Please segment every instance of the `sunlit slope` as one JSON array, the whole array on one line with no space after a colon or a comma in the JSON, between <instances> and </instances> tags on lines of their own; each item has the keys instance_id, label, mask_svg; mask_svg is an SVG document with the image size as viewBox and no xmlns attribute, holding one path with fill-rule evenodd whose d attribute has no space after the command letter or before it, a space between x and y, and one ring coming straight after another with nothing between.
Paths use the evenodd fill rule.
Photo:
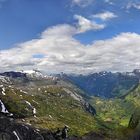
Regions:
<instances>
[{"instance_id":1,"label":"sunlit slope","mask_svg":"<svg viewBox=\"0 0 140 140\"><path fill-rule=\"evenodd\" d=\"M40 128L55 129L60 128L65 126L63 125L67 125L71 128L70 130L70 134L81 135L82 135L91 131L98 131L103 126L100 126L94 116L96 114L96 110L89 104L85 100L78 92L80 91L74 87L72 90L71 86L64 86L56 84L44 84L42 80L42 85L38 84L41 82L36 80L37 81L32 81L25 85L18 82L18 86L17 88L15 84L1 83L0 92L0 98L8 112L13 114L15 118L16 118L21 122L28 123L36 127Z\"/></svg>"}]
</instances>

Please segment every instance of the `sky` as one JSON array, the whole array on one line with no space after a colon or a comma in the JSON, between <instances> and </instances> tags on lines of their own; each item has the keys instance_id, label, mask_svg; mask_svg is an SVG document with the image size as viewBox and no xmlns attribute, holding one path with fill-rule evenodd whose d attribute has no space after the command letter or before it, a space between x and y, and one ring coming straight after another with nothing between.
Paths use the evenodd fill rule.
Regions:
<instances>
[{"instance_id":1,"label":"sky","mask_svg":"<svg viewBox=\"0 0 140 140\"><path fill-rule=\"evenodd\" d=\"M22 70L37 69L47 73L58 73L62 72L66 73L85 74L103 71L121 72L130 71L134 69L140 69L140 17L139 19L140 11L140 0L0 0L0 72L15 70L18 71Z\"/></svg>"}]
</instances>

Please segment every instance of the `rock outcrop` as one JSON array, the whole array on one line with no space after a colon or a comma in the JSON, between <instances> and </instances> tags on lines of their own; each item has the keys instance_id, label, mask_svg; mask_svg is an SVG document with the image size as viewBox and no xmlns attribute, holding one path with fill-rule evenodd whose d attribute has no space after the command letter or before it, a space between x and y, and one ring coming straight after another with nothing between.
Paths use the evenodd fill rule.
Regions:
<instances>
[{"instance_id":1,"label":"rock outcrop","mask_svg":"<svg viewBox=\"0 0 140 140\"><path fill-rule=\"evenodd\" d=\"M28 125L17 123L13 118L9 117L6 116L8 115L1 113L0 114L0 140L55 140L52 135L51 132L50 132L46 130L45 132L37 130Z\"/></svg>"}]
</instances>

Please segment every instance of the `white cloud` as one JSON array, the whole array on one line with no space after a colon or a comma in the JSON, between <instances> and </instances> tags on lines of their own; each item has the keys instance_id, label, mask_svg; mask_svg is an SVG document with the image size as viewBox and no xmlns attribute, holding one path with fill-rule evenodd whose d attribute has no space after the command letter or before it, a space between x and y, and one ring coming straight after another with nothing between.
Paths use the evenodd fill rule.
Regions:
<instances>
[{"instance_id":1,"label":"white cloud","mask_svg":"<svg viewBox=\"0 0 140 140\"><path fill-rule=\"evenodd\" d=\"M118 17L117 16L117 14L116 16L113 12L107 11L106 12L100 13L93 15L92 16L92 17L97 18L99 18L103 20L108 20L114 18Z\"/></svg>"},{"instance_id":2,"label":"white cloud","mask_svg":"<svg viewBox=\"0 0 140 140\"><path fill-rule=\"evenodd\" d=\"M126 7L126 9L129 9L134 8L138 10L140 10L140 3L137 3L129 2Z\"/></svg>"},{"instance_id":3,"label":"white cloud","mask_svg":"<svg viewBox=\"0 0 140 140\"><path fill-rule=\"evenodd\" d=\"M105 0L105 3L107 3L111 5L115 5L114 4L113 0Z\"/></svg>"},{"instance_id":4,"label":"white cloud","mask_svg":"<svg viewBox=\"0 0 140 140\"><path fill-rule=\"evenodd\" d=\"M79 15L75 15L74 18L78 20L77 27L79 33L85 32L91 30L100 30L105 28L105 25L103 24L98 24L94 21L89 20L84 17L83 17Z\"/></svg>"},{"instance_id":5,"label":"white cloud","mask_svg":"<svg viewBox=\"0 0 140 140\"><path fill-rule=\"evenodd\" d=\"M80 7L85 7L91 4L94 0L72 0L72 5L76 5Z\"/></svg>"},{"instance_id":6,"label":"white cloud","mask_svg":"<svg viewBox=\"0 0 140 140\"><path fill-rule=\"evenodd\" d=\"M45 71L49 73L57 73L61 72L70 73L87 73L101 71L105 70L110 71L130 71L136 68L140 68L140 35L135 33L122 33L119 35L110 39L96 41L89 45L85 45L81 43L73 37L77 32L77 28L67 24L63 24L46 29L41 35L40 38L28 41L24 43L19 44L14 48L6 50L1 50L0 55L0 65L1 63L0 71L12 70L31 69L36 68ZM44 57L37 58L33 56L40 54Z\"/></svg>"}]
</instances>

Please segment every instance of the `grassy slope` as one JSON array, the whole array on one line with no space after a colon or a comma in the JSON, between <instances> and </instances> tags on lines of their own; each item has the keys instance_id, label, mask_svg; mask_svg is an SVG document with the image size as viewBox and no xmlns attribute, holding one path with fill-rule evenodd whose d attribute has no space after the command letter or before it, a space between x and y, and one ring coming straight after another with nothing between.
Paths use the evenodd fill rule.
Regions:
<instances>
[{"instance_id":1,"label":"grassy slope","mask_svg":"<svg viewBox=\"0 0 140 140\"><path fill-rule=\"evenodd\" d=\"M97 114L100 119L105 122L108 127L112 128L112 134L118 136L125 135L124 133L128 132L128 127L130 119L133 113L135 116L135 110L138 109L140 110L140 85L133 91L132 91L126 96L122 98L106 99L101 99L98 97L94 97L91 99L91 103L95 108L98 113L99 114Z\"/></svg>"},{"instance_id":2,"label":"grassy slope","mask_svg":"<svg viewBox=\"0 0 140 140\"><path fill-rule=\"evenodd\" d=\"M62 127L66 124L66 125L70 126L70 135L83 135L91 131L103 133L108 136L114 137L124 135L120 132L126 128L127 128L130 118L133 113L135 108L139 108L140 104L139 105L140 97L140 85L133 91L123 98L116 98L107 100L98 98L99 97L93 97L91 100L92 105L96 108L97 116L95 117L85 111L79 102L75 100L66 93L61 86L48 86L44 85L44 81L41 85L39 80L39 85L31 87L26 86L22 88L22 87L17 88L11 87L6 87L6 95L0 95L1 100L2 100L10 112L16 114L16 117L25 117L25 123L29 123L38 128L47 128L53 130ZM25 101L30 102L32 106L36 108L37 112L36 117L33 118L32 109ZM21 88L29 93L28 94L20 90ZM23 121L20 118L19 121Z\"/></svg>"},{"instance_id":3,"label":"grassy slope","mask_svg":"<svg viewBox=\"0 0 140 140\"><path fill-rule=\"evenodd\" d=\"M54 87L48 86L46 87L42 86L44 87L30 89L30 93L28 90L28 94L25 93L15 88L6 88L6 96L0 95L1 100L4 102L10 113L11 112L17 115L15 116L18 117L25 117L25 123L29 123L38 128L45 128L53 130L62 127L66 124L67 125L71 128L70 130L70 134L73 135L82 135L91 131L99 131L100 129L104 129L104 126L100 125L96 119L90 114L84 110L80 102L75 100L62 89L64 88L57 86L52 86ZM36 108L37 112L36 117L33 117L32 112L32 108L24 101L26 101L30 102L32 106ZM23 119L19 119L20 122Z\"/></svg>"}]
</instances>

